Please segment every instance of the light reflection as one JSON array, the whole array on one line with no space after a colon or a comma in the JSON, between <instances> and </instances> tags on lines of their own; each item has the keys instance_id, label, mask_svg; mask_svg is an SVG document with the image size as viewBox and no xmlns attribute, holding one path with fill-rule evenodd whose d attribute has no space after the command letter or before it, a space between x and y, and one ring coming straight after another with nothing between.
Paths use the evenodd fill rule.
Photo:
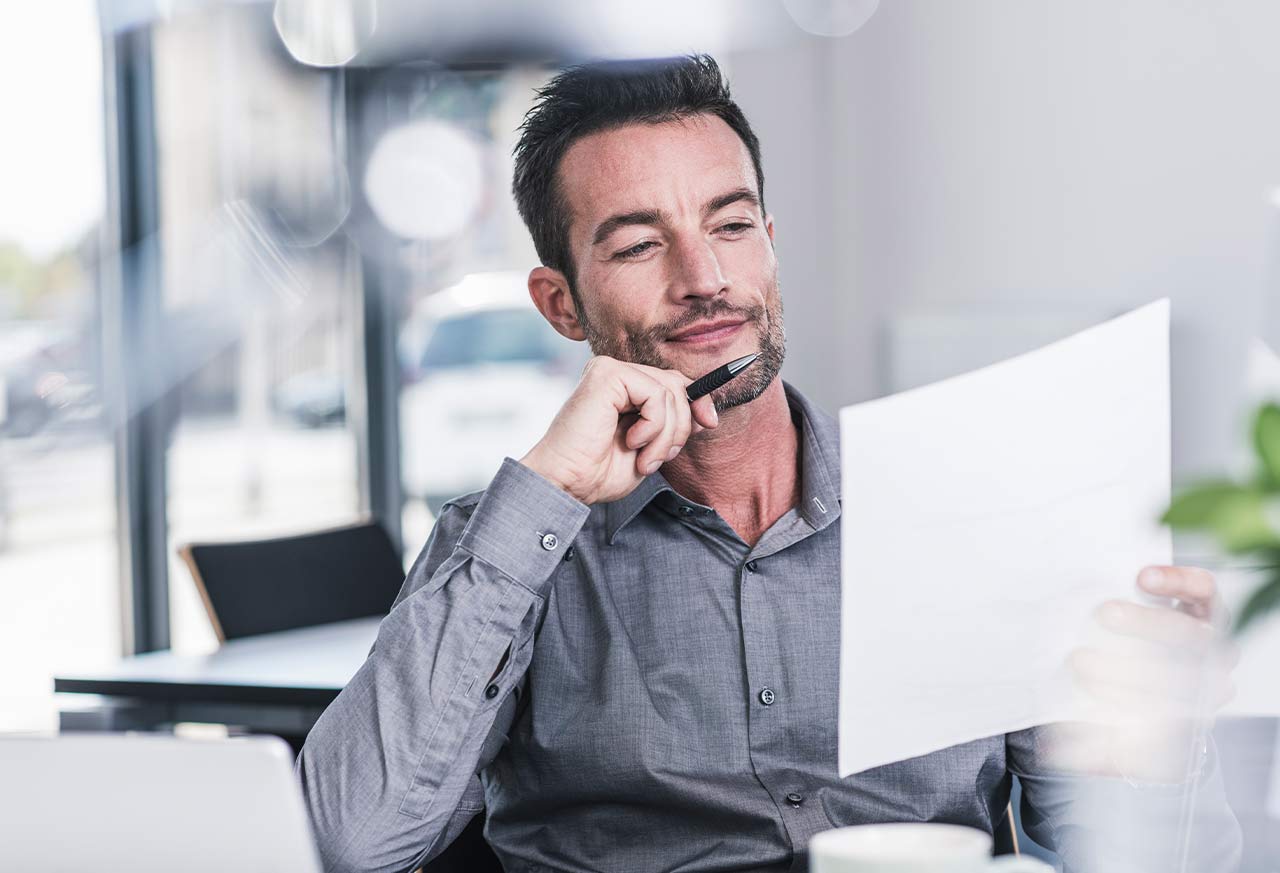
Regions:
<instances>
[{"instance_id":1,"label":"light reflection","mask_svg":"<svg viewBox=\"0 0 1280 873\"><path fill-rule=\"evenodd\" d=\"M374 212L383 226L404 239L437 240L451 237L463 230L475 215L480 204L484 183L484 171L480 147L471 136L452 124L434 120L421 120L393 129L380 139L370 158L365 178L365 193Z\"/></svg>"},{"instance_id":2,"label":"light reflection","mask_svg":"<svg viewBox=\"0 0 1280 873\"><path fill-rule=\"evenodd\" d=\"M879 0L783 0L784 7L798 25L807 32L820 36L843 37L854 33L869 20L878 8Z\"/></svg>"},{"instance_id":3,"label":"light reflection","mask_svg":"<svg viewBox=\"0 0 1280 873\"><path fill-rule=\"evenodd\" d=\"M324 67L340 66L352 61L375 32L377 21L377 6L375 0L276 0L273 18L276 30L289 53L300 62L313 66Z\"/></svg>"}]
</instances>

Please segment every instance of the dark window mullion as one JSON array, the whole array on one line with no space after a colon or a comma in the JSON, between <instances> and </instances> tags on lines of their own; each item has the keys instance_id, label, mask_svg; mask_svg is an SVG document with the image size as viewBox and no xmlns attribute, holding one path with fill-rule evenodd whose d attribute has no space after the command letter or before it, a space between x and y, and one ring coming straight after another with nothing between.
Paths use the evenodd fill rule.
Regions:
<instances>
[{"instance_id":1,"label":"dark window mullion","mask_svg":"<svg viewBox=\"0 0 1280 873\"><path fill-rule=\"evenodd\" d=\"M361 505L383 525L397 551L403 551L401 522L402 494L400 475L399 367L396 338L399 305L404 276L380 259L357 246L361 303L358 336L361 342L357 380L363 392L362 402L348 403L349 425L355 429L361 456L357 464L361 474ZM378 94L369 71L355 68L342 70L346 117L348 168L351 179L362 179L371 143L366 140L370 130L382 131L370 116L379 116ZM353 213L365 209L362 203L355 203Z\"/></svg>"},{"instance_id":2,"label":"dark window mullion","mask_svg":"<svg viewBox=\"0 0 1280 873\"><path fill-rule=\"evenodd\" d=\"M118 542L122 603L122 645L126 654L167 648L171 644L167 565L166 452L172 419L163 355L163 304L161 299L157 170L150 31L143 26L104 35L104 68L109 209L105 251L120 254L102 261L104 389L113 415Z\"/></svg>"}]
</instances>

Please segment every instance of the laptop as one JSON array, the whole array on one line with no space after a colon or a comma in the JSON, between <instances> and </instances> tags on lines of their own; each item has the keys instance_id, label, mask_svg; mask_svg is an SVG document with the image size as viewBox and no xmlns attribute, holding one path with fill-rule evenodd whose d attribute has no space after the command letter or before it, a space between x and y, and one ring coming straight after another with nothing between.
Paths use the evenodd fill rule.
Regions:
<instances>
[{"instance_id":1,"label":"laptop","mask_svg":"<svg viewBox=\"0 0 1280 873\"><path fill-rule=\"evenodd\" d=\"M94 870L139 873L206 871L249 873L320 873L321 869L301 794L292 772L293 754L284 742L271 736L208 740L148 734L69 734L58 736L0 738L0 870L47 873Z\"/></svg>"}]
</instances>

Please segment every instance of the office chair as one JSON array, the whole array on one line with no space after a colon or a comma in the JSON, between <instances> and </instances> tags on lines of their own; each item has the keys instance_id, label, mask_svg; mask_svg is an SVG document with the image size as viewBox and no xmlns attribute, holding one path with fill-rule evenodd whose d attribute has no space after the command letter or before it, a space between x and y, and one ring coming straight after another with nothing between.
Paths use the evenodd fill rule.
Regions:
<instances>
[{"instance_id":1,"label":"office chair","mask_svg":"<svg viewBox=\"0 0 1280 873\"><path fill-rule=\"evenodd\" d=\"M404 581L404 570L387 534L379 524L372 522L295 536L246 542L188 544L177 550L190 571L219 641L355 618L386 615ZM477 815L448 849L421 869L427 873L501 873L501 865L483 837L484 814ZM297 752L305 737L285 736Z\"/></svg>"},{"instance_id":2,"label":"office chair","mask_svg":"<svg viewBox=\"0 0 1280 873\"><path fill-rule=\"evenodd\" d=\"M384 529L375 521L300 535L252 541L182 545L178 551L190 571L219 641L369 616L386 615L405 578L401 560Z\"/></svg>"}]
</instances>

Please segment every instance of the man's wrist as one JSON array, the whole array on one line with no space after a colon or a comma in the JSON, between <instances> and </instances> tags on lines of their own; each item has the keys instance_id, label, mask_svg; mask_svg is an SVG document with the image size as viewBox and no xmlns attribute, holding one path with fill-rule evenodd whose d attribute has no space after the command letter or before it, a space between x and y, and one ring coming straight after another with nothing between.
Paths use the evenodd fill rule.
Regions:
<instances>
[{"instance_id":1,"label":"man's wrist","mask_svg":"<svg viewBox=\"0 0 1280 873\"><path fill-rule=\"evenodd\" d=\"M541 451L539 446L535 446L526 455L519 459L519 463L575 499L585 503L581 496L575 493L568 483L563 479Z\"/></svg>"}]
</instances>

